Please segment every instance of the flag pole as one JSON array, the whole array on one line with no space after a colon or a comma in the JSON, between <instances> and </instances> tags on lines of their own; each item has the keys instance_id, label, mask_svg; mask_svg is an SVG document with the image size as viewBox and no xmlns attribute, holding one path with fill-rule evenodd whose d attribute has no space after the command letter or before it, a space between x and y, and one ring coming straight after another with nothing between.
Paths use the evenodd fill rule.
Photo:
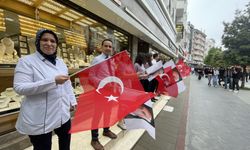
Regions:
<instances>
[{"instance_id":1,"label":"flag pole","mask_svg":"<svg viewBox=\"0 0 250 150\"><path fill-rule=\"evenodd\" d=\"M84 71L85 69L90 68L88 67L86 68L84 68L68 76L70 77L70 78L74 76L80 72Z\"/></svg>"},{"instance_id":2,"label":"flag pole","mask_svg":"<svg viewBox=\"0 0 250 150\"><path fill-rule=\"evenodd\" d=\"M91 65L76 72L70 75L69 77L75 76L77 74L82 71L84 71L84 70L96 65L102 63L103 61L100 62L93 65ZM122 53L126 52L127 54L127 50L123 51L122 51L116 54L109 58L104 60L104 61L108 60L121 53Z\"/></svg>"}]
</instances>

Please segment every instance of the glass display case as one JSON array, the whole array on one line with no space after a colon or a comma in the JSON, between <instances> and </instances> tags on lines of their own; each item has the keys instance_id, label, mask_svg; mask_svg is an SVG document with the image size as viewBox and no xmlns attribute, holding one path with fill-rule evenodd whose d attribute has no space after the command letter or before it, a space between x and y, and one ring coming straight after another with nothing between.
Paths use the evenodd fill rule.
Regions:
<instances>
[{"instance_id":1,"label":"glass display case","mask_svg":"<svg viewBox=\"0 0 250 150\"><path fill-rule=\"evenodd\" d=\"M0 135L7 133L7 132L15 130L14 126L16 121L23 96L14 92L13 87L13 83L14 69L18 59L25 56L33 53L36 51L35 42L35 36L38 29L45 28L52 30L57 34L59 41L57 52L59 58L61 58L67 65L69 69L69 73L72 74L82 68L89 66L94 57L99 54L102 40L106 38L112 39L115 51L120 51L128 47L128 36L115 29L110 28L109 26L92 19L91 18L53 0L44 1L36 0L19 0L15 1L6 1L6 4L2 2L0 9L0 78L1 82L0 89ZM83 91L77 79L73 77L71 79L75 87L74 91L77 97ZM36 10L34 11L28 11L17 8L24 6L28 10Z\"/></svg>"}]
</instances>

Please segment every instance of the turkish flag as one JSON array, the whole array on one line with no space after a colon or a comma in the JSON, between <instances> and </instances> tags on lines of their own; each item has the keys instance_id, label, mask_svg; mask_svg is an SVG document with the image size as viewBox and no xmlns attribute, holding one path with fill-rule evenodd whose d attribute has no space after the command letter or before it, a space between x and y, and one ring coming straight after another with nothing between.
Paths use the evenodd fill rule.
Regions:
<instances>
[{"instance_id":1,"label":"turkish flag","mask_svg":"<svg viewBox=\"0 0 250 150\"><path fill-rule=\"evenodd\" d=\"M171 59L170 61L166 63L163 65L164 71L164 73L159 75L156 79L157 79L159 83L158 85L158 89L157 89L159 93L167 94L168 95L173 97L177 97L179 93L180 93L185 90L185 86L182 80L181 76L174 63Z\"/></svg>"},{"instance_id":2,"label":"turkish flag","mask_svg":"<svg viewBox=\"0 0 250 150\"><path fill-rule=\"evenodd\" d=\"M158 86L157 91L158 93L162 93L173 97L177 97L178 95L178 88L176 83L175 78L173 74L173 71L170 65L169 67L168 67L164 69L164 73L161 74L156 77L156 78L158 81Z\"/></svg>"},{"instance_id":3,"label":"turkish flag","mask_svg":"<svg viewBox=\"0 0 250 150\"><path fill-rule=\"evenodd\" d=\"M134 69L134 67L126 51L117 54L110 58L103 61L102 62L83 70L77 74L79 78L84 91L78 98L78 104L77 109L74 116L71 129L71 133L87 130L101 128L105 127L109 127L113 125L118 121L125 117L129 113L134 111L147 100L155 96L153 93L148 93L144 92L143 88Z\"/></svg>"},{"instance_id":4,"label":"turkish flag","mask_svg":"<svg viewBox=\"0 0 250 150\"><path fill-rule=\"evenodd\" d=\"M190 75L191 69L189 66L184 63L183 59L179 59L177 63L176 64L177 68L180 73L182 78L186 77Z\"/></svg>"}]
</instances>

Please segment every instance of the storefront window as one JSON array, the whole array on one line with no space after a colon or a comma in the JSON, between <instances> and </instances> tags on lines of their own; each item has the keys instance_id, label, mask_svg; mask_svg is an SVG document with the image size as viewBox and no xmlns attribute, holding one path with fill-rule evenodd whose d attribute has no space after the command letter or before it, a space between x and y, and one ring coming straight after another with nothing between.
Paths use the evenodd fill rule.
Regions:
<instances>
[{"instance_id":1,"label":"storefront window","mask_svg":"<svg viewBox=\"0 0 250 150\"><path fill-rule=\"evenodd\" d=\"M112 39L115 52L118 52L125 49L128 49L128 36L116 29L111 28L109 24L101 23L86 16L53 0L48 0L44 1L38 0L15 0L11 1L5 1L6 3L1 3L0 14L0 76L1 80L0 93L0 114L15 111L19 109L22 96L15 93L12 87L13 85L13 78L14 68L19 58L36 52L35 39L37 30L44 28L52 30L57 34L59 41L57 52L58 57L62 58L67 65L71 73L76 72L76 70L90 65L92 59L102 51L100 49L102 40L108 38ZM8 128L0 130L0 134L14 129L14 122L5 122L8 124Z\"/></svg>"},{"instance_id":2,"label":"storefront window","mask_svg":"<svg viewBox=\"0 0 250 150\"><path fill-rule=\"evenodd\" d=\"M57 52L57 56L63 59L63 61L67 64L70 73L74 73L79 69L90 65L93 58L100 53L101 41L109 37L113 42L114 50L117 52L128 48L128 36L116 29L111 28L109 24L101 23L93 19L55 1L51 0L42 1L40 0L15 0L11 1L6 1L6 3L1 3L0 12L0 78L1 82L0 91L0 115L6 116L6 118L0 117L0 124L4 126L0 130L0 135L14 130L15 121L21 102L23 96L17 94L12 87L13 85L14 68L19 58L36 52L35 39L37 30L44 28L52 30L57 34L59 41ZM81 87L76 85L79 81L72 79L76 96L82 92ZM16 115L10 120L6 119L10 113Z\"/></svg>"},{"instance_id":3,"label":"storefront window","mask_svg":"<svg viewBox=\"0 0 250 150\"><path fill-rule=\"evenodd\" d=\"M108 38L112 39L115 53L128 48L128 36L103 24L69 8L53 0L44 1L32 0L20 0L18 1L11 1L15 6L20 5L30 8L32 10L36 10L31 14L26 14L20 10L16 10L16 12L9 11L5 9L1 9L0 14L0 39L7 38L11 39L15 43L16 57L12 62L9 57L6 62L0 61L1 64L14 64L17 62L18 58L35 52L34 38L37 31L42 28L46 28L55 31L59 38L58 56L62 58L70 69L76 69L80 67L89 66L94 56L99 54L102 40ZM7 9L14 10L8 4ZM35 16L33 17L26 17L28 16Z\"/></svg>"}]
</instances>

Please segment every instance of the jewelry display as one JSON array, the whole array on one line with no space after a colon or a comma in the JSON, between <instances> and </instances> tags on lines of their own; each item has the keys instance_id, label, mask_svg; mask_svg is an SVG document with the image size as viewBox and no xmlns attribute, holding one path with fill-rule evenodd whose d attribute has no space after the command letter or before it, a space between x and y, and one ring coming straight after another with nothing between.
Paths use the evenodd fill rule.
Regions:
<instances>
[{"instance_id":1,"label":"jewelry display","mask_svg":"<svg viewBox=\"0 0 250 150\"><path fill-rule=\"evenodd\" d=\"M62 58L61 54L61 50L60 47L57 47L57 57Z\"/></svg>"},{"instance_id":2,"label":"jewelry display","mask_svg":"<svg viewBox=\"0 0 250 150\"><path fill-rule=\"evenodd\" d=\"M6 38L6 37L1 40L1 41L5 46L6 47L5 54L8 56L12 56L12 55L14 51L14 43L10 38Z\"/></svg>"},{"instance_id":3,"label":"jewelry display","mask_svg":"<svg viewBox=\"0 0 250 150\"><path fill-rule=\"evenodd\" d=\"M6 90L0 94L8 97L13 97L17 95L17 94L14 90L13 88L6 88Z\"/></svg>"},{"instance_id":4,"label":"jewelry display","mask_svg":"<svg viewBox=\"0 0 250 150\"><path fill-rule=\"evenodd\" d=\"M28 49L31 47L33 52L32 52L33 54L35 50L33 49L37 49L35 47L35 39L33 38L29 40L28 41L28 37L23 35L19 35L19 40L18 42L20 55L21 57L26 55L30 54L30 50Z\"/></svg>"},{"instance_id":5,"label":"jewelry display","mask_svg":"<svg viewBox=\"0 0 250 150\"><path fill-rule=\"evenodd\" d=\"M71 69L75 69L74 66L73 59L70 59L70 63L68 64L68 68Z\"/></svg>"},{"instance_id":6,"label":"jewelry display","mask_svg":"<svg viewBox=\"0 0 250 150\"><path fill-rule=\"evenodd\" d=\"M14 102L10 102L8 108L9 106L9 109L21 108L19 107L21 106L19 102L12 101Z\"/></svg>"},{"instance_id":7,"label":"jewelry display","mask_svg":"<svg viewBox=\"0 0 250 150\"><path fill-rule=\"evenodd\" d=\"M13 88L8 88L3 92L1 93L0 100L0 111L4 111L17 108L20 108L20 105L24 96L20 95L19 95L15 92Z\"/></svg>"},{"instance_id":8,"label":"jewelry display","mask_svg":"<svg viewBox=\"0 0 250 150\"><path fill-rule=\"evenodd\" d=\"M3 63L6 64L13 64L17 63L18 58L19 58L15 49L14 48L14 43L10 38L6 38L6 37L1 40L2 43L5 47L5 55L3 57Z\"/></svg>"},{"instance_id":9,"label":"jewelry display","mask_svg":"<svg viewBox=\"0 0 250 150\"><path fill-rule=\"evenodd\" d=\"M79 65L75 59L71 60L71 61L73 65L74 70L75 69L79 69Z\"/></svg>"},{"instance_id":10,"label":"jewelry display","mask_svg":"<svg viewBox=\"0 0 250 150\"><path fill-rule=\"evenodd\" d=\"M1 96L0 97L0 109L5 108L9 106L9 103L11 99L8 97L3 95Z\"/></svg>"},{"instance_id":11,"label":"jewelry display","mask_svg":"<svg viewBox=\"0 0 250 150\"><path fill-rule=\"evenodd\" d=\"M69 58L63 58L64 63L67 65L70 63L68 59Z\"/></svg>"},{"instance_id":12,"label":"jewelry display","mask_svg":"<svg viewBox=\"0 0 250 150\"><path fill-rule=\"evenodd\" d=\"M80 79L79 78L75 78L74 81L74 90L73 90L75 95L79 95L83 93L84 93L84 89L82 87L80 83Z\"/></svg>"},{"instance_id":13,"label":"jewelry display","mask_svg":"<svg viewBox=\"0 0 250 150\"><path fill-rule=\"evenodd\" d=\"M13 97L10 99L16 102L21 103L23 98L25 97L22 95L17 95Z\"/></svg>"},{"instance_id":14,"label":"jewelry display","mask_svg":"<svg viewBox=\"0 0 250 150\"><path fill-rule=\"evenodd\" d=\"M80 94L84 93L84 91L82 87L83 86L76 86L74 89L74 94L76 95L80 95Z\"/></svg>"},{"instance_id":15,"label":"jewelry display","mask_svg":"<svg viewBox=\"0 0 250 150\"><path fill-rule=\"evenodd\" d=\"M5 55L5 49L6 49L4 44L0 42L0 63L2 63L4 55Z\"/></svg>"},{"instance_id":16,"label":"jewelry display","mask_svg":"<svg viewBox=\"0 0 250 150\"><path fill-rule=\"evenodd\" d=\"M36 39L32 38L28 40L28 45L30 52L30 54L35 53L36 49L35 42L35 40ZM22 52L22 51L21 50L21 52Z\"/></svg>"}]
</instances>

